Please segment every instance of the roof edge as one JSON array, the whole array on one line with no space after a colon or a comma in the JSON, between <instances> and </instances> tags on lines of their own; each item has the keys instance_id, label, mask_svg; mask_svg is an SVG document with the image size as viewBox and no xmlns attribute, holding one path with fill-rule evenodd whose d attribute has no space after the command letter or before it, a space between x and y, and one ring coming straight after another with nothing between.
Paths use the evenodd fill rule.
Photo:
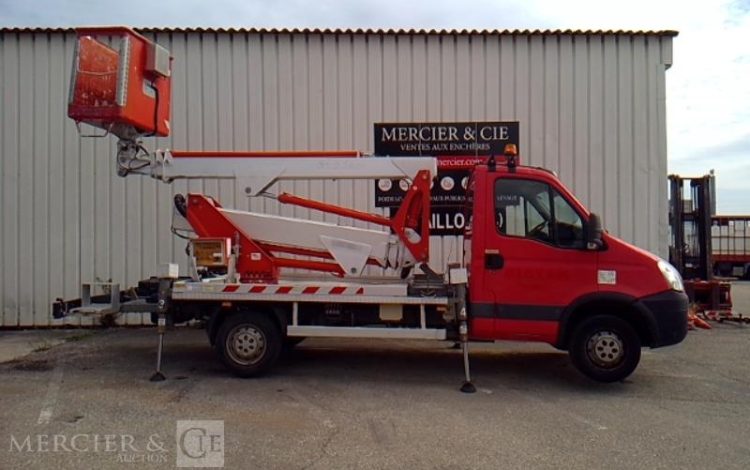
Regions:
<instances>
[{"instance_id":1,"label":"roof edge","mask_svg":"<svg viewBox=\"0 0 750 470\"><path fill-rule=\"evenodd\" d=\"M530 36L585 35L589 36L612 35L639 36L664 36L673 37L678 35L678 31L672 30L591 30L569 29L500 29L496 30L482 29L364 29L360 28L352 29L328 28L212 28L190 27L133 27L137 31L143 33L221 33L280 34L326 34L349 35L381 35L385 34L396 35L470 35L474 36L491 35ZM34 34L57 33L71 33L75 31L75 27L0 27L0 33L30 33Z\"/></svg>"}]
</instances>

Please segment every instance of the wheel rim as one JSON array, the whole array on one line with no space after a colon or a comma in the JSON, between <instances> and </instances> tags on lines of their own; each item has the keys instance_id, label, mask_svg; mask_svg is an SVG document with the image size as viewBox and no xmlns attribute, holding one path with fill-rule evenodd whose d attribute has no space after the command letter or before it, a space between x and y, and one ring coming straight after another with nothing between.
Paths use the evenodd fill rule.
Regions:
<instances>
[{"instance_id":1,"label":"wheel rim","mask_svg":"<svg viewBox=\"0 0 750 470\"><path fill-rule=\"evenodd\" d=\"M242 365L250 365L255 364L261 360L266 351L266 338L262 331L251 325L238 325L229 332L226 341L226 351L232 361Z\"/></svg>"},{"instance_id":2,"label":"wheel rim","mask_svg":"<svg viewBox=\"0 0 750 470\"><path fill-rule=\"evenodd\" d=\"M623 341L615 332L609 331L599 331L590 337L587 343L587 353L590 360L600 367L609 368L615 367L621 363L625 354L625 350Z\"/></svg>"}]
</instances>

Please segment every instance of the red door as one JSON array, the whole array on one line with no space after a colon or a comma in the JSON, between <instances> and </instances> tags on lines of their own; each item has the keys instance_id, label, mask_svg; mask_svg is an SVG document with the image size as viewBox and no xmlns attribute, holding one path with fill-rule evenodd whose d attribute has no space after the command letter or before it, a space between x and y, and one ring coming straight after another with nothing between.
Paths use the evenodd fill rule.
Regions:
<instances>
[{"instance_id":1,"label":"red door","mask_svg":"<svg viewBox=\"0 0 750 470\"><path fill-rule=\"evenodd\" d=\"M486 300L492 299L492 305L474 305L472 311L474 316L489 316L494 319L494 334L497 339L508 339L556 342L560 317L564 308L578 297L597 290L597 252L586 250L584 238L584 215L551 183L514 174L504 173L489 179L485 191L492 193L492 203L485 204L484 224L483 283Z\"/></svg>"}]
</instances>

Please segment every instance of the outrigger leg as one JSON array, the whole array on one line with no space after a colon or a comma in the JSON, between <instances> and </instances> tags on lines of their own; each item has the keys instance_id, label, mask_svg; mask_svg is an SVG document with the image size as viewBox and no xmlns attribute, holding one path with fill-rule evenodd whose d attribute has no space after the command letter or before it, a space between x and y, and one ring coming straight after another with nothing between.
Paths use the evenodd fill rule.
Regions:
<instances>
[{"instance_id":1,"label":"outrigger leg","mask_svg":"<svg viewBox=\"0 0 750 470\"><path fill-rule=\"evenodd\" d=\"M163 344L164 336L166 328L166 317L164 313L160 313L158 319L158 345L157 352L156 367L155 371L151 377L150 376L150 381L154 382L159 381L163 381L167 378L165 376L161 371L161 365L163 348Z\"/></svg>"},{"instance_id":2,"label":"outrigger leg","mask_svg":"<svg viewBox=\"0 0 750 470\"><path fill-rule=\"evenodd\" d=\"M468 316L467 318L466 306L463 300L461 300L458 306L459 310L458 316L459 324L459 337L462 350L464 370L465 374L465 380L460 389L461 392L466 393L475 393L476 389L471 380L470 372L469 353ZM463 286L458 287L459 299L465 299L465 287Z\"/></svg>"},{"instance_id":3,"label":"outrigger leg","mask_svg":"<svg viewBox=\"0 0 750 470\"><path fill-rule=\"evenodd\" d=\"M164 335L166 333L167 325L167 320L166 316L169 306L169 292L171 284L171 280L167 278L161 278L159 281L159 297L157 309L158 319L157 331L159 336L158 342L156 366L155 372L150 378L151 382L163 381L167 378L165 376L161 371L161 366L163 349Z\"/></svg>"},{"instance_id":4,"label":"outrigger leg","mask_svg":"<svg viewBox=\"0 0 750 470\"><path fill-rule=\"evenodd\" d=\"M466 393L475 393L476 389L471 380L470 372L469 355L468 333L468 329L465 306L460 311L459 317L461 322L459 331L461 340L465 376L465 380L460 389L461 392Z\"/></svg>"}]
</instances>

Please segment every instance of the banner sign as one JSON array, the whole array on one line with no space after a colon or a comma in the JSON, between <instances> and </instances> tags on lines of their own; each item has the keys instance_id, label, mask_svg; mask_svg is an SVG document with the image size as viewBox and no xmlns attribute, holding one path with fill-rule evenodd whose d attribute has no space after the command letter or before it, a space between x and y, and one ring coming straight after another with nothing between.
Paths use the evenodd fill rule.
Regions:
<instances>
[{"instance_id":1,"label":"banner sign","mask_svg":"<svg viewBox=\"0 0 750 470\"><path fill-rule=\"evenodd\" d=\"M432 156L438 159L438 175L433 181L431 193L432 210L430 227L432 235L458 235L463 234L465 193L471 171L477 164L486 162L490 155L502 155L506 144L519 145L519 123L515 121L487 122L421 123L374 123L374 154L380 156ZM375 207L388 207L392 216L400 204L408 187L408 181L382 179L375 182Z\"/></svg>"},{"instance_id":2,"label":"banner sign","mask_svg":"<svg viewBox=\"0 0 750 470\"><path fill-rule=\"evenodd\" d=\"M466 122L444 123L374 123L374 154L382 156L447 156L451 155L462 156L479 156L502 155L506 144L511 143L518 145L519 137L519 124L516 120L508 122Z\"/></svg>"}]
</instances>

